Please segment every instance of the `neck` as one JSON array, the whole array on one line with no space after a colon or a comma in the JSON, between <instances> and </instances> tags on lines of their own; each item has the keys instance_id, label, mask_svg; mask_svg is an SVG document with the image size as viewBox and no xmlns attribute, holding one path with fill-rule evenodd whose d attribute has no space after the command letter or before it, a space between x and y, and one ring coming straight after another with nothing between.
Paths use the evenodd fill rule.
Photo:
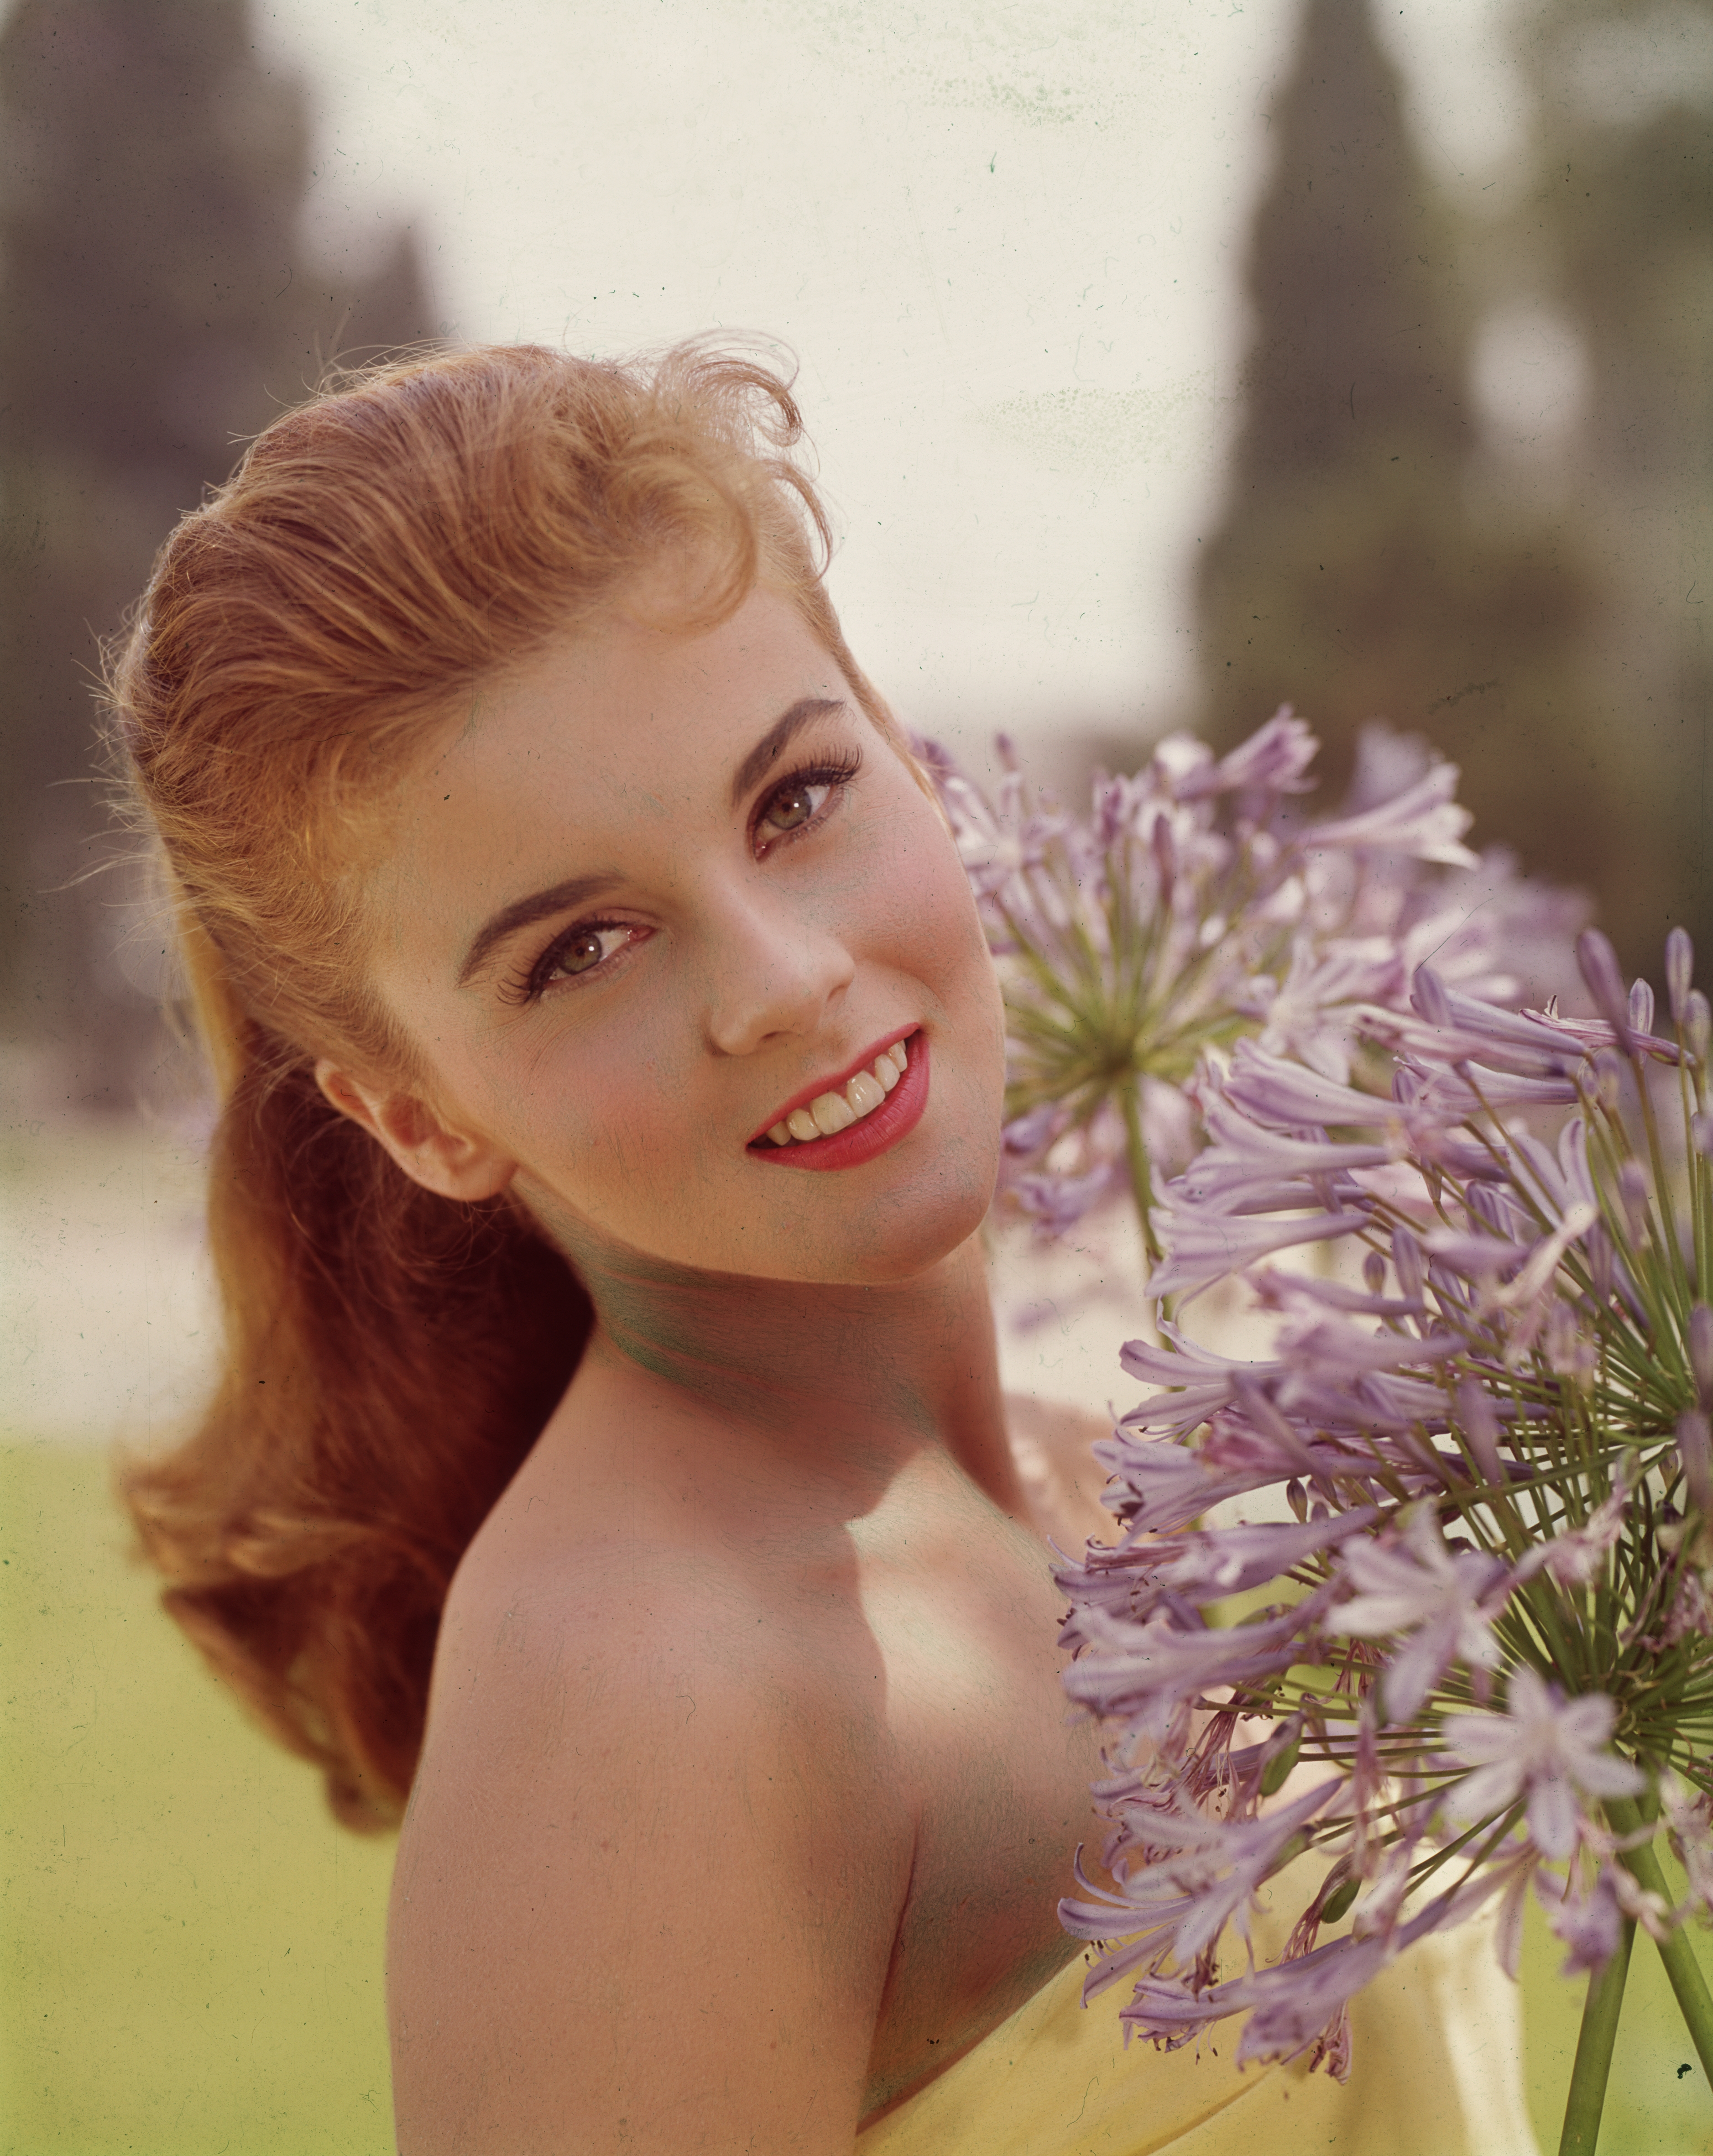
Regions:
<instances>
[{"instance_id":1,"label":"neck","mask_svg":"<svg viewBox=\"0 0 1713 2156\"><path fill-rule=\"evenodd\" d=\"M909 1281L877 1286L808 1284L685 1270L611 1247L576 1250L573 1260L596 1306L590 1373L632 1393L666 1394L717 1419L735 1441L759 1440L795 1474L888 1476L926 1444L939 1443L1003 1510L1021 1517L1024 1506L1005 1438L992 1309L979 1236Z\"/></svg>"}]
</instances>

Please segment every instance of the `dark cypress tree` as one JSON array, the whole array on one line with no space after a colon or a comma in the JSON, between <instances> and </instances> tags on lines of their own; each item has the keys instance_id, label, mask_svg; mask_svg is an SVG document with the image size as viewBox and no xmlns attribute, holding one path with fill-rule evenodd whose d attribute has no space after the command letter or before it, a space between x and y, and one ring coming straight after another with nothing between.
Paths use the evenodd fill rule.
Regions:
<instances>
[{"instance_id":1,"label":"dark cypress tree","mask_svg":"<svg viewBox=\"0 0 1713 2156\"><path fill-rule=\"evenodd\" d=\"M1706 960L1713 957L1713 638L1707 629L1713 581L1713 0L1680 0L1669 8L1639 6L1632 0L1554 0L1521 18L1519 46L1538 94L1538 185L1521 213L1537 284L1577 328L1587 357L1590 391L1568 484L1599 544L1611 597L1597 654L1600 683L1637 757L1664 770L1665 807L1653 839L1669 877L1669 905L1644 927L1656 946L1670 920L1685 920Z\"/></svg>"},{"instance_id":2,"label":"dark cypress tree","mask_svg":"<svg viewBox=\"0 0 1713 2156\"><path fill-rule=\"evenodd\" d=\"M98 780L92 685L99 637L115 629L172 521L229 471L244 439L308 391L331 357L362 357L430 334L433 312L408 234L398 233L377 272L359 281L332 278L305 259L296 227L309 177L306 96L301 85L261 64L248 0L18 0L0 36L0 127L8 177L0 201L0 581L3 761L0 765L0 1008L7 1031L42 1056L56 1091L80 1103L127 1107L156 1034L148 989L159 943L126 873L87 875L115 846Z\"/></svg>"},{"instance_id":3,"label":"dark cypress tree","mask_svg":"<svg viewBox=\"0 0 1713 2156\"><path fill-rule=\"evenodd\" d=\"M1590 678L1588 658L1603 592L1575 521L1555 521L1482 480L1482 443L1465 383L1475 302L1457 222L1411 144L1397 70L1377 41L1367 0L1305 0L1295 66L1272 116L1273 171L1250 235L1246 274L1254 326L1244 380L1244 408L1219 527L1203 542L1198 570L1207 730L1222 747L1242 737L1284 701L1297 706L1326 742L1322 778L1336 790L1350 771L1356 732L1375 717L1427 737L1461 766L1478 842L1511 844L1529 868L1595 889L1607 926L1631 949L1640 916L1663 901L1659 865L1636 855L1660 810L1659 773L1633 755Z\"/></svg>"}]
</instances>

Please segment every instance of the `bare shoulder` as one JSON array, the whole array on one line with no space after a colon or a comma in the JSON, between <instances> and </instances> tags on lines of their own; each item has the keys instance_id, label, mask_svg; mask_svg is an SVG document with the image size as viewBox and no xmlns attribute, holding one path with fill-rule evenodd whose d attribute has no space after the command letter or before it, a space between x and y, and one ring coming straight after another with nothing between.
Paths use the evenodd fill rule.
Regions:
<instances>
[{"instance_id":1,"label":"bare shoulder","mask_svg":"<svg viewBox=\"0 0 1713 2156\"><path fill-rule=\"evenodd\" d=\"M389 2005L403 2156L530 2156L532 2151L850 2151L899 1910L908 1887L911 1835L859 1626L800 1610L793 1625L742 1566L636 1546L578 1552L567 1566L531 1565L505 1583L480 1574L449 1603L424 1758L398 1854L389 1934Z\"/></svg>"},{"instance_id":2,"label":"bare shoulder","mask_svg":"<svg viewBox=\"0 0 1713 2156\"><path fill-rule=\"evenodd\" d=\"M1108 1477L1092 1452L1095 1443L1111 1435L1110 1421L1074 1405L1020 1394L1007 1394L1004 1401L1007 1430L1016 1468L1039 1532L1068 1554L1080 1558L1085 1543L1092 1538L1111 1542L1116 1531L1114 1516L1100 1502Z\"/></svg>"}]
</instances>

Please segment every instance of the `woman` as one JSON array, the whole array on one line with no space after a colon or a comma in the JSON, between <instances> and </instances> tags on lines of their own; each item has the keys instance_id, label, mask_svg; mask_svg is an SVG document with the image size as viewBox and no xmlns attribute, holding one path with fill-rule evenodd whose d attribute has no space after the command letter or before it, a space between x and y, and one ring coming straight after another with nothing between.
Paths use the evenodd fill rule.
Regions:
<instances>
[{"instance_id":1,"label":"woman","mask_svg":"<svg viewBox=\"0 0 1713 2156\"><path fill-rule=\"evenodd\" d=\"M335 1810L353 1825L403 1820L387 1972L400 2147L426 2152L1155 2148L1372 2128L1388 2153L1462 2144L1413 2137L1421 2113L1294 2071L1238 2075L1215 2057L1121 2058L1115 1999L1088 2015L1054 1904L1090 1827L1091 1733L1065 1717L1054 1640L1060 1606L1006 1436L978 1235L997 1171L1003 1040L997 987L965 880L925 778L844 644L820 578L825 519L791 451L800 425L787 387L759 365L686 346L649 369L581 363L534 349L474 352L384 369L280 420L169 542L113 679L119 728L181 899L185 958L225 1102L211 1163L211 1228L228 1323L225 1378L198 1435L129 1487L174 1613L280 1738L324 1768Z\"/></svg>"}]
</instances>

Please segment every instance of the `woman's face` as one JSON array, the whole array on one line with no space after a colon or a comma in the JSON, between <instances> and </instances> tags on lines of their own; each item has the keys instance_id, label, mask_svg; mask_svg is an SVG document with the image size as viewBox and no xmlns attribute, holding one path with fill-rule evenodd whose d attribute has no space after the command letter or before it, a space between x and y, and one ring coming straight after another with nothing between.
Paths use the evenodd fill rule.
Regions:
<instances>
[{"instance_id":1,"label":"woman's face","mask_svg":"<svg viewBox=\"0 0 1713 2156\"><path fill-rule=\"evenodd\" d=\"M791 1281L873 1283L910 1278L966 1240L987 1209L997 1170L1003 1079L1003 1019L994 973L956 850L931 804L788 600L760 588L726 623L705 634L670 634L616 614L547 648L490 686L413 767L399 792L390 850L373 880L372 973L429 1071L434 1110L585 1267L613 1244L679 1266ZM778 1147L765 1133L819 1098L819 1123L839 1123L830 1092L858 1118L833 1138ZM907 1069L890 1091L876 1057L901 1041Z\"/></svg>"}]
</instances>

